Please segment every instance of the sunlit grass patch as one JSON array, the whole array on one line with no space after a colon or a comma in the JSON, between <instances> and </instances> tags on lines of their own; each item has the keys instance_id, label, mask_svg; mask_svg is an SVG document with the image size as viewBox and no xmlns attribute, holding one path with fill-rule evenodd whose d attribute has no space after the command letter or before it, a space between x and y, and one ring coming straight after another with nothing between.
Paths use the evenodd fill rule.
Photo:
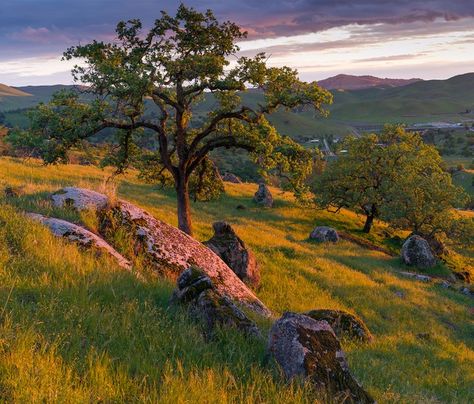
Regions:
<instances>
[{"instance_id":1,"label":"sunlit grass patch","mask_svg":"<svg viewBox=\"0 0 474 404\"><path fill-rule=\"evenodd\" d=\"M24 187L19 198L7 198L0 192L0 386L2 400L17 402L227 402L270 403L314 402L315 392L308 386L285 382L279 370L265 354L266 341L251 341L233 331L221 330L211 342L203 338L201 325L190 321L185 311L168 305L174 284L152 276L142 280L117 267L114 261L97 257L51 235L47 229L25 218L22 211L33 211L85 224L94 231L98 227L93 214L55 208L48 201L48 194L68 185L81 185L100 191L109 172L86 166L63 166L45 167L34 161L25 162L1 158L0 163L0 191L7 185ZM342 340L353 373L381 403L443 402L466 403L474 401L474 329L471 298L433 284L420 282L399 275L399 270L407 270L399 258L368 250L346 241L327 245L308 241L309 232L317 225L331 225L357 234L363 220L350 211L334 215L326 212L298 207L289 195L272 188L277 203L273 209L262 209L253 204L252 197L257 188L255 184L226 184L226 194L218 201L193 204L196 238L203 241L212 237L212 221L226 220L232 223L240 237L253 249L261 267L262 284L256 293L278 315L288 310L301 312L321 307L348 310L363 319L376 338L371 345ZM174 193L140 182L131 174L116 179L116 196L133 202L170 224L176 225ZM382 242L384 226L380 225L372 237L375 243ZM264 333L270 324L261 322ZM235 209L241 203L246 209Z\"/></svg>"}]
</instances>

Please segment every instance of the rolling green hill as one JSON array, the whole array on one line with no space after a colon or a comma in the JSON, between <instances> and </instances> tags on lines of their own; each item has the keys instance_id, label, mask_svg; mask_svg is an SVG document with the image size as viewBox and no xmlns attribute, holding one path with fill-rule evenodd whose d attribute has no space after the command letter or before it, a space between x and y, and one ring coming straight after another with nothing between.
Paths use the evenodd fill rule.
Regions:
<instances>
[{"instance_id":1,"label":"rolling green hill","mask_svg":"<svg viewBox=\"0 0 474 404\"><path fill-rule=\"evenodd\" d=\"M330 114L328 118L322 119L310 112L297 112L278 111L270 119L280 131L302 141L325 135L343 136L365 125L382 125L389 122L395 123L417 123L439 121L457 122L474 120L474 73L468 73L445 80L433 80L416 82L405 86L392 88L378 87L360 90L344 91L333 90L334 102L329 108ZM40 101L47 102L54 92L67 86L32 86L19 88L20 90L30 93L32 97L5 97L0 100L0 110L6 112L10 111L32 107ZM216 102L209 96L195 109L198 114L209 110ZM244 94L245 103L255 104L260 96L256 91ZM26 126L27 122L20 116L23 112L11 112L12 121Z\"/></svg>"},{"instance_id":2,"label":"rolling green hill","mask_svg":"<svg viewBox=\"0 0 474 404\"><path fill-rule=\"evenodd\" d=\"M85 223L93 230L96 225L89 215L52 207L48 200L48 193L66 185L77 185L99 189L109 172L86 166L44 166L39 162L0 158L0 190L7 186L22 187L22 196L13 199L0 196L0 285L1 398L7 402L63 402L252 403L314 403L318 401L310 386L286 382L274 362L265 357L265 341L249 340L231 330L222 330L210 341L203 336L201 325L190 321L185 311L168 305L174 285L170 280L155 278L139 279L117 267L114 262L83 251L52 236L45 228L27 219L21 212L32 211ZM348 211L336 215L297 206L289 195L272 188L276 201L274 209L258 209L251 200L256 184L226 184L226 195L219 201L193 204L197 240L208 240L212 233L211 222L224 219L232 223L240 237L253 249L261 267L262 286L255 292L277 316L288 310L299 312L317 308L344 309L361 316L376 338L371 344L359 344L346 340L342 341L352 371L379 403L469 403L474 401L474 327L472 315L472 298L439 286L402 277L399 270L407 270L398 258L362 248L347 241L327 245L308 242L306 238L315 225L331 225L357 235L363 219ZM143 207L160 219L176 225L174 193L141 183L131 173L117 182L118 195ZM378 223L372 240L382 240L385 229L383 223ZM262 321L259 325L267 332L269 324ZM246 209L235 209L241 203Z\"/></svg>"}]
</instances>

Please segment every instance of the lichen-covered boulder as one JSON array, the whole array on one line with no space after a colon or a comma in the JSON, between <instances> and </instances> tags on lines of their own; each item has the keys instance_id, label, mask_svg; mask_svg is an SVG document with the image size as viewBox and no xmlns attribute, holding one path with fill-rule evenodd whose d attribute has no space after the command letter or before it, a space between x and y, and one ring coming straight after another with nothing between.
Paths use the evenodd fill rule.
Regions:
<instances>
[{"instance_id":1,"label":"lichen-covered boulder","mask_svg":"<svg viewBox=\"0 0 474 404\"><path fill-rule=\"evenodd\" d=\"M233 183L238 184L242 183L241 179L233 173L227 172L222 176L222 179L223 181Z\"/></svg>"},{"instance_id":2,"label":"lichen-covered boulder","mask_svg":"<svg viewBox=\"0 0 474 404\"><path fill-rule=\"evenodd\" d=\"M405 264L422 268L430 268L436 265L436 259L434 256L429 244L425 239L420 236L416 235L412 235L405 241L402 247L401 254L402 259Z\"/></svg>"},{"instance_id":3,"label":"lichen-covered boulder","mask_svg":"<svg viewBox=\"0 0 474 404\"><path fill-rule=\"evenodd\" d=\"M248 335L261 338L261 334L256 324L246 316L244 312L237 307L229 298L218 293L209 277L202 271L195 267L191 267L182 273L178 279L177 283L177 287L172 296L172 302L176 302L188 304L190 317L204 323L207 335L211 334L217 326L234 328Z\"/></svg>"},{"instance_id":4,"label":"lichen-covered boulder","mask_svg":"<svg viewBox=\"0 0 474 404\"><path fill-rule=\"evenodd\" d=\"M319 309L317 310L312 310L303 314L312 318L318 321L326 321L332 328L338 338L342 338L343 336L359 340L363 342L370 342L373 338L373 337L366 325L360 318L352 314L342 310Z\"/></svg>"},{"instance_id":5,"label":"lichen-covered boulder","mask_svg":"<svg viewBox=\"0 0 474 404\"><path fill-rule=\"evenodd\" d=\"M27 216L32 219L39 222L48 227L55 236L66 238L67 240L75 243L82 247L95 250L103 254L113 257L117 262L120 267L127 269L131 269L131 265L129 261L120 254L104 240L95 234L80 226L61 219L46 217L42 215L33 213L28 213Z\"/></svg>"},{"instance_id":6,"label":"lichen-covered boulder","mask_svg":"<svg viewBox=\"0 0 474 404\"><path fill-rule=\"evenodd\" d=\"M268 348L284 371L285 376L289 379L296 377L308 378L317 388L326 390L335 402L354 403L374 403L373 399L361 386L351 374L341 346L332 329L326 321L317 321L305 315L293 313L285 313L280 319L275 322L270 331L268 343Z\"/></svg>"},{"instance_id":7,"label":"lichen-covered boulder","mask_svg":"<svg viewBox=\"0 0 474 404\"><path fill-rule=\"evenodd\" d=\"M107 196L91 190L75 187L66 187L56 192L51 196L54 206L59 207L72 207L80 211L89 209L98 211L106 208L109 201Z\"/></svg>"},{"instance_id":8,"label":"lichen-covered boulder","mask_svg":"<svg viewBox=\"0 0 474 404\"><path fill-rule=\"evenodd\" d=\"M117 232L126 233L133 245L133 249L137 254L140 252L148 264L156 273L176 279L182 272L192 266L200 267L212 281L218 292L236 302L247 306L261 315L270 316L270 312L256 296L216 254L204 245L178 229L155 218L142 209L124 200L118 200L111 204L105 195L98 194L102 198L94 198L97 193L93 193L93 200L103 202L96 204L99 218L99 232L107 240L112 240ZM73 200L68 203L79 208L90 209L91 205L89 196L92 191L75 188L74 192L68 192L68 197L61 199L65 202L69 198ZM65 195L59 193L55 195Z\"/></svg>"},{"instance_id":9,"label":"lichen-covered boulder","mask_svg":"<svg viewBox=\"0 0 474 404\"><path fill-rule=\"evenodd\" d=\"M214 233L213 237L204 244L218 255L236 274L241 280L254 286L258 286L260 282L260 273L258 264L253 253L237 235L231 225L225 222L215 222L213 225Z\"/></svg>"},{"instance_id":10,"label":"lichen-covered boulder","mask_svg":"<svg viewBox=\"0 0 474 404\"><path fill-rule=\"evenodd\" d=\"M269 208L273 206L273 198L271 193L265 183L260 183L257 191L254 196L254 201L260 205L264 206Z\"/></svg>"},{"instance_id":11,"label":"lichen-covered boulder","mask_svg":"<svg viewBox=\"0 0 474 404\"><path fill-rule=\"evenodd\" d=\"M326 226L317 226L311 233L309 238L316 241L321 242L338 242L339 238L337 231L333 228Z\"/></svg>"}]
</instances>

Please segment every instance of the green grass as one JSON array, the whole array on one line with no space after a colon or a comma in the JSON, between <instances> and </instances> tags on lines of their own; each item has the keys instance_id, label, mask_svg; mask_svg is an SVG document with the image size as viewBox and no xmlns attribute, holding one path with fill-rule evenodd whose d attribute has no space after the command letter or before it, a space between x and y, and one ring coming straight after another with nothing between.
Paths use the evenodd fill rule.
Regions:
<instances>
[{"instance_id":1,"label":"green grass","mask_svg":"<svg viewBox=\"0 0 474 404\"><path fill-rule=\"evenodd\" d=\"M43 227L24 218L22 210L35 211L79 221L88 221L87 217L53 207L47 201L47 193L66 185L81 185L99 189L107 173L92 167L76 166L43 167L34 161L23 162L2 157L0 161L0 186L23 186L24 196L18 199L0 200L0 401L19 402L175 402L184 403L261 402L267 403L314 402L315 394L309 386L286 383L274 363L265 356L265 341L249 340L231 330L222 330L213 340L205 341L199 324L191 323L182 309L167 306L174 285L167 281L156 279L140 280L116 267L108 259L99 259L51 236ZM307 236L315 225L329 224L355 233L363 221L350 211L337 215L296 206L289 195L275 190L276 206L270 210L257 208L250 199L257 188L254 184L226 184L227 195L219 201L193 204L196 239L207 240L212 234L211 223L217 219L232 222L239 236L254 250L262 269L262 284L256 294L278 315L287 310L298 311L320 308L346 309L362 317L375 336L373 344L363 345L342 341L351 367L356 376L380 403L468 403L474 401L474 328L471 311L472 299L455 292L401 277L396 272L405 268L398 258L367 250L343 241L334 245L323 245L307 242ZM157 217L176 226L174 195L168 191L158 191L129 175L119 180L118 194L148 210ZM378 222L374 239L381 239L384 227ZM430 333L429 340L417 338L419 333ZM246 206L247 210L236 210L238 203Z\"/></svg>"}]
</instances>

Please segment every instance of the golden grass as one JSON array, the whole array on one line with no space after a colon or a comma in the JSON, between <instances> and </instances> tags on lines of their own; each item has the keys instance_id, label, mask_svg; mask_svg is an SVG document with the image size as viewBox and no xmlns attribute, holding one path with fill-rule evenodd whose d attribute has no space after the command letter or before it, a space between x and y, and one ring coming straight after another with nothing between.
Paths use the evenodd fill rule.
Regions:
<instances>
[{"instance_id":1,"label":"golden grass","mask_svg":"<svg viewBox=\"0 0 474 404\"><path fill-rule=\"evenodd\" d=\"M0 197L0 393L3 401L29 402L177 402L181 403L262 402L313 402L315 394L310 387L285 383L275 365L265 358L265 342L250 341L231 331L222 331L214 341L204 341L199 325L191 323L183 311L167 306L173 285L163 280L139 280L117 268L107 259L99 259L53 237L42 227L25 219L20 212L28 210L88 223L93 228L94 222L89 216L51 207L46 194L63 186L82 184L99 191L110 172L82 166L43 167L36 161L25 162L4 158L0 162L0 190L5 186L23 187L24 197L11 200ZM329 224L355 233L363 219L349 211L336 215L296 206L290 196L272 188L276 200L275 209L260 209L250 200L257 187L253 184L226 184L227 195L219 201L193 204L196 239L205 240L211 236L213 220L226 220L232 223L240 236L254 250L262 270L262 284L256 294L277 314L321 308L346 309L362 317L375 336L373 344L363 345L342 341L354 374L380 403L444 402L467 403L474 401L474 329L471 298L436 286L401 277L397 273L403 267L398 258L363 249L346 241L334 245L316 244L306 240L314 225ZM142 183L131 174L117 180L117 195L140 205L162 220L176 226L174 194ZM385 226L379 222L372 237L380 239ZM247 206L246 210L236 210L238 203ZM428 340L417 336L429 332Z\"/></svg>"}]
</instances>

